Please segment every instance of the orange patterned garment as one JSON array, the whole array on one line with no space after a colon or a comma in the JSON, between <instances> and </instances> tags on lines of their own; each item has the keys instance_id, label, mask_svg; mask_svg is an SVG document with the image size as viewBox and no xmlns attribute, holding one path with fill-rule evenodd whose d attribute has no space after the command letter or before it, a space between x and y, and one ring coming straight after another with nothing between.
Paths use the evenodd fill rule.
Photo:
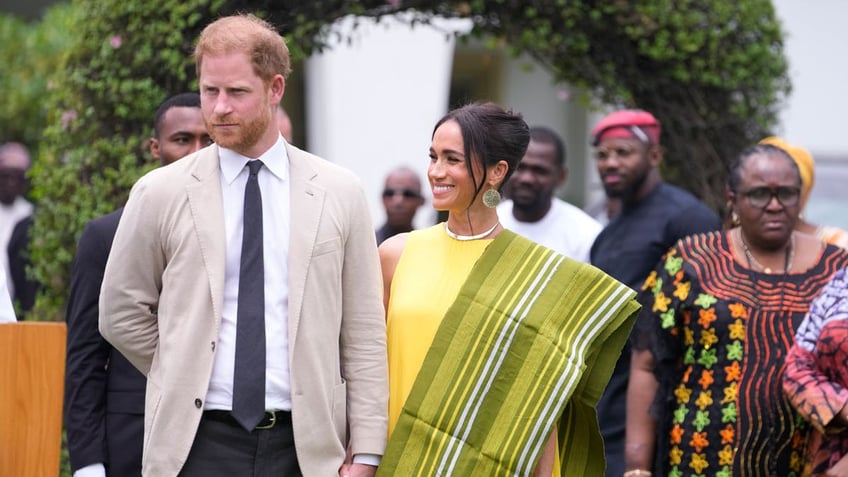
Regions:
<instances>
[{"instance_id":1,"label":"orange patterned garment","mask_svg":"<svg viewBox=\"0 0 848 477\"><path fill-rule=\"evenodd\" d=\"M685 476L798 476L802 470L804 448L809 428L798 416L782 392L783 364L796 330L813 299L836 271L848 265L848 252L827 245L814 268L798 273L768 274L752 271L736 261L729 245L727 231L687 237L672 248L645 282L641 297L644 310L633 336L634 347L652 351L656 365L655 372L660 385L654 407L657 416L658 452L654 475Z\"/></svg>"}]
</instances>

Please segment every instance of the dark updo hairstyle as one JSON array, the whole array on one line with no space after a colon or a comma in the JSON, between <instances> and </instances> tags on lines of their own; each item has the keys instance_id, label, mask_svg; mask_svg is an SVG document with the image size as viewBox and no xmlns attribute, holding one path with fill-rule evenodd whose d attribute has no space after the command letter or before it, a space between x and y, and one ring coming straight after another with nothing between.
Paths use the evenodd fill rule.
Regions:
<instances>
[{"instance_id":1,"label":"dark updo hairstyle","mask_svg":"<svg viewBox=\"0 0 848 477\"><path fill-rule=\"evenodd\" d=\"M799 188L801 184L801 178L800 171L797 164L787 152L780 148L770 144L760 144L744 149L730 166L727 182L728 189L735 194L737 193L742 179L741 174L741 170L751 157L762 154L762 155L782 157L789 163L796 176Z\"/></svg>"},{"instance_id":2,"label":"dark updo hairstyle","mask_svg":"<svg viewBox=\"0 0 848 477\"><path fill-rule=\"evenodd\" d=\"M436 123L432 134L444 123L451 120L456 121L460 128L464 145L464 154L466 158L466 166L475 188L471 203L476 199L487 179L487 168L503 160L508 164L508 170L499 188L508 180L525 154L530 138L529 127L520 114L507 110L492 102L475 102L450 111ZM478 182L473 170L472 161L478 161L483 167L483 176Z\"/></svg>"}]
</instances>

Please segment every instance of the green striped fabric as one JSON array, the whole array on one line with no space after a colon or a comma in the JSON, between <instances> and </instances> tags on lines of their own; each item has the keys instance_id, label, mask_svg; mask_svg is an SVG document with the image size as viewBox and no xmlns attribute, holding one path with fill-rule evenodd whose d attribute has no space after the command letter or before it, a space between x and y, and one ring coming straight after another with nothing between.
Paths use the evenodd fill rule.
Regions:
<instances>
[{"instance_id":1,"label":"green striped fabric","mask_svg":"<svg viewBox=\"0 0 848 477\"><path fill-rule=\"evenodd\" d=\"M379 469L378 475L428 476L445 475L470 476L530 475L555 424L557 424L563 475L603 475L603 449L594 408L608 380L639 306L633 299L633 291L593 267L569 259L509 231L504 231L487 247L442 322L406 402Z\"/></svg>"}]
</instances>

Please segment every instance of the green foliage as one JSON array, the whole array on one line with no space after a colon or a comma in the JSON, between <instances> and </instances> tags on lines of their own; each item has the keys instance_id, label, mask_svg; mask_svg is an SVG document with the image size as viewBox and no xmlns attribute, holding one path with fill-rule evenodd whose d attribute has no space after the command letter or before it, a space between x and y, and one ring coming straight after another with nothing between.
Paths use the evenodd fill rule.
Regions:
<instances>
[{"instance_id":1,"label":"green foliage","mask_svg":"<svg viewBox=\"0 0 848 477\"><path fill-rule=\"evenodd\" d=\"M47 122L48 104L45 100L45 94L50 86L48 79L62 61L66 45L72 34L69 25L73 11L65 4L60 4L48 10L41 22L30 24L14 16L0 15L0 65L0 91L4 92L0 108L0 143L10 141L21 142L35 150L41 142L41 136Z\"/></svg>"},{"instance_id":2,"label":"green foliage","mask_svg":"<svg viewBox=\"0 0 848 477\"><path fill-rule=\"evenodd\" d=\"M374 17L409 10L417 12L410 23L426 22L434 15L472 18L475 26L472 34L505 42L515 54L528 53L548 68L556 78L584 90L587 102L645 109L655 114L664 125L663 143L667 151L664 168L667 178L689 189L720 211L724 206L723 191L727 165L740 150L762 138L775 123L779 106L790 90L786 60L782 52L782 32L770 0L746 0L738 3L721 0L648 0L636 2L625 0L596 1L588 0L519 0L431 2L418 0L396 1L353 1L343 0L307 2L259 0L242 0L227 2L245 10L261 9L307 52L324 48L326 24L352 11Z\"/></svg>"},{"instance_id":3,"label":"green foliage","mask_svg":"<svg viewBox=\"0 0 848 477\"><path fill-rule=\"evenodd\" d=\"M52 78L49 122L44 134L45 146L32 172L33 196L39 203L33 234L32 258L35 276L45 286L32 315L34 319L51 320L62 319L68 288L69 272L77 238L87 220L111 211L124 202L131 186L138 177L155 165L146 148L146 140L152 133L152 112L168 95L195 89L193 64L190 60L193 39L222 3L211 0L189 0L178 2L166 0L141 0L117 1L75 0L72 4L75 15L70 30L75 34L68 46L66 62L61 72Z\"/></svg>"},{"instance_id":4,"label":"green foliage","mask_svg":"<svg viewBox=\"0 0 848 477\"><path fill-rule=\"evenodd\" d=\"M776 120L776 108L789 89L780 28L769 0L734 2L714 0L577 1L469 0L456 2L317 0L313 1L273 0L74 0L73 42L68 45L67 61L53 78L44 148L33 176L34 192L40 203L35 226L33 255L37 276L46 286L33 314L41 319L62 319L69 271L76 239L86 221L121 206L133 181L154 165L145 150L145 139L151 134L151 113L165 96L194 88L194 67L190 57L192 43L203 26L216 17L238 11L261 12L286 35L295 59L326 48L328 23L352 13L378 18L399 11L416 12L410 23L426 23L435 15L473 18L474 34L507 43L516 53L527 52L549 68L556 78L582 88L593 102L648 109L658 116L664 127L663 143L667 150L666 175L721 209L725 166L739 150L761 138Z\"/></svg>"},{"instance_id":5,"label":"green foliage","mask_svg":"<svg viewBox=\"0 0 848 477\"><path fill-rule=\"evenodd\" d=\"M487 19L476 22L475 33L496 35L503 38L517 52L528 52L551 70L556 78L588 91L592 100L624 107L636 107L653 112L663 124L663 143L667 152L664 167L667 178L691 190L719 211L724 207L723 192L727 166L742 149L764 137L777 120L778 107L790 89L786 60L782 53L782 33L770 0L747 0L743 2L725 2L721 0L658 0L635 2L621 0L602 2L564 1L542 2L505 2L494 6L489 2L472 2L472 17Z\"/></svg>"}]
</instances>

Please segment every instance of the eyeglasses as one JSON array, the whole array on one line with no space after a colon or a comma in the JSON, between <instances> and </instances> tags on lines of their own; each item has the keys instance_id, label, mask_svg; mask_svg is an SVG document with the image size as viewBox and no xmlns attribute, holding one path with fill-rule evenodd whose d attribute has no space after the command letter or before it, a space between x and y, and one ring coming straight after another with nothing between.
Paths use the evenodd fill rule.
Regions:
<instances>
[{"instance_id":1,"label":"eyeglasses","mask_svg":"<svg viewBox=\"0 0 848 477\"><path fill-rule=\"evenodd\" d=\"M774 188L762 187L757 187L740 193L747 199L750 206L757 208L764 208L770 203L772 198L776 197L780 204L786 207L790 207L798 205L800 198L800 188L796 187L778 187Z\"/></svg>"},{"instance_id":2,"label":"eyeglasses","mask_svg":"<svg viewBox=\"0 0 848 477\"><path fill-rule=\"evenodd\" d=\"M414 190L408 189L385 189L382 194L383 198L390 198L396 195L402 195L403 199L408 199L419 198L420 194Z\"/></svg>"}]
</instances>

